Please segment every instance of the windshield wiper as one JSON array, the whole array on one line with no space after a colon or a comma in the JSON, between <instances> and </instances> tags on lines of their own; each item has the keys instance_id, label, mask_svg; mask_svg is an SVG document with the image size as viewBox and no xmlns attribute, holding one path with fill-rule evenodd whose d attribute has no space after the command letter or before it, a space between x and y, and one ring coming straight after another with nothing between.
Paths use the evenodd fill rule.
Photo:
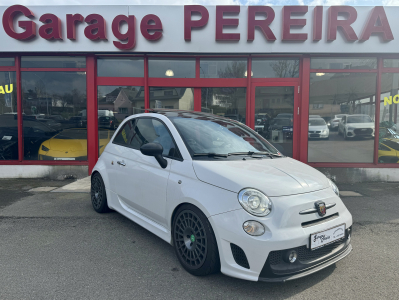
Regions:
<instances>
[{"instance_id":1,"label":"windshield wiper","mask_svg":"<svg viewBox=\"0 0 400 300\"><path fill-rule=\"evenodd\" d=\"M282 155L280 155L268 152L257 152L249 151L247 152L238 152L228 153L229 157L231 155L251 155L249 156L256 155L265 155L278 157L282 157Z\"/></svg>"},{"instance_id":2,"label":"windshield wiper","mask_svg":"<svg viewBox=\"0 0 400 300\"><path fill-rule=\"evenodd\" d=\"M228 154L224 154L210 153L197 153L193 154L194 158L196 156L201 156L216 157L222 157L227 158L228 156Z\"/></svg>"}]
</instances>

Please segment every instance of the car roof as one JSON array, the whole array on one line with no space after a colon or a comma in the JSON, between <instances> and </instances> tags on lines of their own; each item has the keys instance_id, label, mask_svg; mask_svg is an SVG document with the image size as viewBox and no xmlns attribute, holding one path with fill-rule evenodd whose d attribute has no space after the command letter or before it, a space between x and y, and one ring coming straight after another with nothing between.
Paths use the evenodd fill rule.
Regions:
<instances>
[{"instance_id":1,"label":"car roof","mask_svg":"<svg viewBox=\"0 0 400 300\"><path fill-rule=\"evenodd\" d=\"M234 122L240 124L244 124L234 120L228 118L213 114L201 112L185 110L167 109L144 109L149 113L151 113L163 115L168 118L180 117L185 118L194 118L205 117L220 120L231 122ZM144 114L130 116L130 117L135 116L146 116L145 112ZM233 116L233 115L237 116L237 114L229 114L227 115Z\"/></svg>"}]
</instances>

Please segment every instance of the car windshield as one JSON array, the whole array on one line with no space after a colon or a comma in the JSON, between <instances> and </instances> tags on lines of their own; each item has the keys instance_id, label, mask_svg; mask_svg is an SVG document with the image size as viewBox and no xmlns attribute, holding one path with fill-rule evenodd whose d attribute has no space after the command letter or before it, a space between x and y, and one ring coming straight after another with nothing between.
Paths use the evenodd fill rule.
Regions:
<instances>
[{"instance_id":1,"label":"car windshield","mask_svg":"<svg viewBox=\"0 0 400 300\"><path fill-rule=\"evenodd\" d=\"M369 123L373 122L371 118L369 116L365 115L366 116L349 116L347 119L347 123Z\"/></svg>"},{"instance_id":2,"label":"car windshield","mask_svg":"<svg viewBox=\"0 0 400 300\"><path fill-rule=\"evenodd\" d=\"M276 154L280 154L277 150L265 140L255 132L237 122L230 121L226 119L216 118L212 116L199 115L195 117L169 117L179 132L187 147L191 155L207 153L222 154L226 155L230 153L249 152L266 152Z\"/></svg>"},{"instance_id":3,"label":"car windshield","mask_svg":"<svg viewBox=\"0 0 400 300\"><path fill-rule=\"evenodd\" d=\"M340 119L344 116L346 115L335 115L335 118L339 118Z\"/></svg>"},{"instance_id":4,"label":"car windshield","mask_svg":"<svg viewBox=\"0 0 400 300\"><path fill-rule=\"evenodd\" d=\"M321 126L326 125L326 124L325 120L321 119L313 118L315 119L311 118L313 119L309 119L309 126Z\"/></svg>"}]
</instances>

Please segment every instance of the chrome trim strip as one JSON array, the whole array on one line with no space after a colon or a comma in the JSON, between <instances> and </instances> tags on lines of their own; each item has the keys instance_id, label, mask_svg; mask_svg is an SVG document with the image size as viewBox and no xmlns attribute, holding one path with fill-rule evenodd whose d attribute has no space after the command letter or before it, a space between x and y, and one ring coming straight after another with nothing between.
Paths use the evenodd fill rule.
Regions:
<instances>
[{"instance_id":1,"label":"chrome trim strip","mask_svg":"<svg viewBox=\"0 0 400 300\"><path fill-rule=\"evenodd\" d=\"M310 208L312 209L307 209L299 212L300 215L310 214L315 213L317 213L317 209L315 208ZM335 203L331 203L326 205L326 209L329 209L335 206L337 204Z\"/></svg>"}]
</instances>

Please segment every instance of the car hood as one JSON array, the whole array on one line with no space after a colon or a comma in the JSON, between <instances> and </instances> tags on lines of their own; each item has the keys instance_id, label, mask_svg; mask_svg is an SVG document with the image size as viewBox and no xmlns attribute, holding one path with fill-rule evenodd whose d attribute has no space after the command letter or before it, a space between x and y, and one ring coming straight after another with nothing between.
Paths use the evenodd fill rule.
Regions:
<instances>
[{"instance_id":1,"label":"car hood","mask_svg":"<svg viewBox=\"0 0 400 300\"><path fill-rule=\"evenodd\" d=\"M327 127L327 125L320 125L316 126L309 126L309 131L320 131L329 129Z\"/></svg>"},{"instance_id":2,"label":"car hood","mask_svg":"<svg viewBox=\"0 0 400 300\"><path fill-rule=\"evenodd\" d=\"M346 123L347 127L360 128L370 128L374 129L374 123Z\"/></svg>"},{"instance_id":3,"label":"car hood","mask_svg":"<svg viewBox=\"0 0 400 300\"><path fill-rule=\"evenodd\" d=\"M51 139L47 141L47 145L43 144L51 150L56 151L66 151L70 152L81 151L86 151L87 147L87 140L79 139Z\"/></svg>"},{"instance_id":4,"label":"car hood","mask_svg":"<svg viewBox=\"0 0 400 300\"><path fill-rule=\"evenodd\" d=\"M206 183L237 193L244 188L254 188L260 190L268 196L284 196L310 192L323 189L329 187L328 179L321 173L315 169L307 165L290 158L286 158L263 159L203 161L199 160L193 161L193 167L198 179Z\"/></svg>"}]
</instances>

